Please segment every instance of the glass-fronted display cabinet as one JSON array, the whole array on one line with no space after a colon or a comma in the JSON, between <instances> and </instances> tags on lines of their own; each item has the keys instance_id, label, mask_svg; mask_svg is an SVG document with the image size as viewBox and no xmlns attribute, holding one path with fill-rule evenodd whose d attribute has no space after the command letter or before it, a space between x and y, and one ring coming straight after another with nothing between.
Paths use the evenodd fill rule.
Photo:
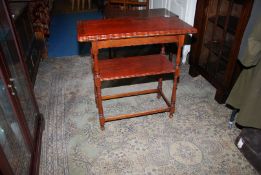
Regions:
<instances>
[{"instance_id":1,"label":"glass-fronted display cabinet","mask_svg":"<svg viewBox=\"0 0 261 175\"><path fill-rule=\"evenodd\" d=\"M43 131L43 118L39 111L33 90L33 87L25 61L22 45L17 38L17 35L13 19L12 19L7 2L4 0L0 0L0 77L0 174L17 174L21 175L36 174L38 173L38 168L40 152L42 129Z\"/></svg>"},{"instance_id":2,"label":"glass-fronted display cabinet","mask_svg":"<svg viewBox=\"0 0 261 175\"><path fill-rule=\"evenodd\" d=\"M240 47L242 37L250 15L253 3L253 0L197 0L195 19L194 26L200 31L195 35L196 41L192 46L190 57L190 75L194 76L201 75L204 77L217 89L215 97L216 101L220 103L224 103L240 72L240 65L237 59Z\"/></svg>"}]
</instances>

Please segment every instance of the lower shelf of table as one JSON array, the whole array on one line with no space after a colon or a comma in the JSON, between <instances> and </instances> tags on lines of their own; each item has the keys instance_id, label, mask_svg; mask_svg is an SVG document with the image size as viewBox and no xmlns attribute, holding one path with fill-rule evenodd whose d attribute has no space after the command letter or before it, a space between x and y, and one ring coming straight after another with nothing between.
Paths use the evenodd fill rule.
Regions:
<instances>
[{"instance_id":1,"label":"lower shelf of table","mask_svg":"<svg viewBox=\"0 0 261 175\"><path fill-rule=\"evenodd\" d=\"M99 68L101 81L113 80L120 79L138 77L142 77L144 76L155 75L172 73L176 72L171 62L167 59L165 55L159 54L158 55L138 56L135 57L117 58L102 60L99 61Z\"/></svg>"}]
</instances>

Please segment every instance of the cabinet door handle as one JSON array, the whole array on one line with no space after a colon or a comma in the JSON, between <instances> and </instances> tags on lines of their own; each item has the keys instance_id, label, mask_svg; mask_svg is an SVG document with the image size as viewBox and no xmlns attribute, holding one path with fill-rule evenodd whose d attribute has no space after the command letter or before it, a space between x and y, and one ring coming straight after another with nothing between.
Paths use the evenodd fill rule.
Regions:
<instances>
[{"instance_id":1,"label":"cabinet door handle","mask_svg":"<svg viewBox=\"0 0 261 175\"><path fill-rule=\"evenodd\" d=\"M16 95L12 85L10 84L8 84L8 88L10 88L11 92L11 93L14 97Z\"/></svg>"}]
</instances>

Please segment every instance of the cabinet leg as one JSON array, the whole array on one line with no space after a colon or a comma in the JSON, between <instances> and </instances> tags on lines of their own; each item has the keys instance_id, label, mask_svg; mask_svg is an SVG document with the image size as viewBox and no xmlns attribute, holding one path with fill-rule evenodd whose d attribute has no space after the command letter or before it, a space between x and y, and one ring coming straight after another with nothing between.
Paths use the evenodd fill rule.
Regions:
<instances>
[{"instance_id":1,"label":"cabinet leg","mask_svg":"<svg viewBox=\"0 0 261 175\"><path fill-rule=\"evenodd\" d=\"M199 75L199 74L195 67L191 65L190 66L189 71L189 75L193 77L195 77Z\"/></svg>"},{"instance_id":2,"label":"cabinet leg","mask_svg":"<svg viewBox=\"0 0 261 175\"><path fill-rule=\"evenodd\" d=\"M215 100L220 104L224 104L225 103L228 96L228 93L223 89L217 89L216 92L215 96Z\"/></svg>"}]
</instances>

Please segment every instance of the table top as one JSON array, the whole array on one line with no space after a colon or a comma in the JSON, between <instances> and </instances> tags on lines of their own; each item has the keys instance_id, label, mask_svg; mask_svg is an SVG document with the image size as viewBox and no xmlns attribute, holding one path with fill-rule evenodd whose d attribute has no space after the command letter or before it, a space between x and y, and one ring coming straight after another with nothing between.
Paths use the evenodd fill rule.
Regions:
<instances>
[{"instance_id":1,"label":"table top","mask_svg":"<svg viewBox=\"0 0 261 175\"><path fill-rule=\"evenodd\" d=\"M109 19L89 20L78 21L77 26L77 37L79 42L83 42L103 40L120 39L140 37L158 36L165 35L182 35L196 33L197 29L193 27L181 20L175 16L168 17L158 16L154 16L150 17L129 17Z\"/></svg>"}]
</instances>

